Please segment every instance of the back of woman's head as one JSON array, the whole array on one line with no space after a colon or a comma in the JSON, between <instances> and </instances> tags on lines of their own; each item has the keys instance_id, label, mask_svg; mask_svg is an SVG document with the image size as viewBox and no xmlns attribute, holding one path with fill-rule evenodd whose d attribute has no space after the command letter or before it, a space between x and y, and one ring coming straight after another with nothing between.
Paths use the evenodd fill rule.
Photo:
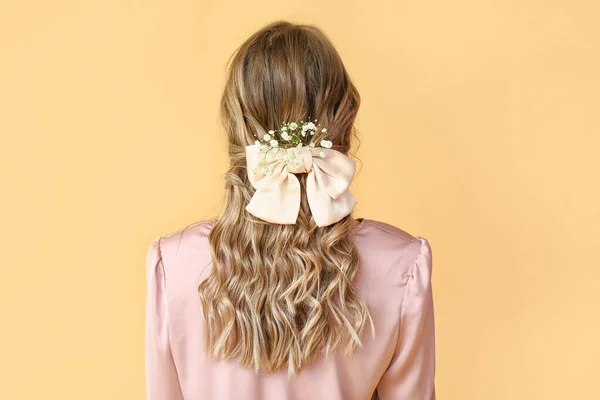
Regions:
<instances>
[{"instance_id":1,"label":"back of woman's head","mask_svg":"<svg viewBox=\"0 0 600 400\"><path fill-rule=\"evenodd\" d=\"M245 147L285 122L316 119L325 127L333 149L348 154L352 137L356 137L354 123L361 100L336 50L326 36L316 27L279 21L268 25L248 38L233 54L221 103L221 115L229 147L230 167L226 174L226 207L209 234L213 268L208 277L200 284L199 293L205 317L205 341L207 352L214 358L234 359L238 355L242 365L264 372L275 371L286 365L290 374L295 373L314 357L323 353L325 357L341 343L349 355L361 343L360 338L369 313L367 305L351 284L358 268L358 253L349 231L353 220L352 213L330 226L317 227L312 217L306 196L306 174L296 174L301 186L301 203L296 224L274 224L256 218L244 209L255 191L248 178Z\"/></svg>"}]
</instances>

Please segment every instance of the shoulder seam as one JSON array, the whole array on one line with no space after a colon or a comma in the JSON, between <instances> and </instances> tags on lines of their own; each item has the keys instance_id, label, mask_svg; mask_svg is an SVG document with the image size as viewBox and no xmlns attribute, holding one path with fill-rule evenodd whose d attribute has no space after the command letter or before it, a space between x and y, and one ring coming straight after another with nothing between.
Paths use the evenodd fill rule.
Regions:
<instances>
[{"instance_id":1,"label":"shoulder seam","mask_svg":"<svg viewBox=\"0 0 600 400\"><path fill-rule=\"evenodd\" d=\"M418 240L418 237L413 237L411 238L404 235L397 233L399 232L394 232L374 223L370 223L372 222L368 220L366 222L373 226L374 226L379 229L386 232L398 237L408 240L410 243L414 242Z\"/></svg>"},{"instance_id":2,"label":"shoulder seam","mask_svg":"<svg viewBox=\"0 0 600 400\"><path fill-rule=\"evenodd\" d=\"M156 247L158 251L158 261L162 260L162 246L163 235L158 235L153 241L151 245L151 247Z\"/></svg>"},{"instance_id":3,"label":"shoulder seam","mask_svg":"<svg viewBox=\"0 0 600 400\"><path fill-rule=\"evenodd\" d=\"M417 261L419 257L422 253L422 243L423 245L422 241L420 245L419 244L419 249L414 259L411 264L409 272L409 277L412 278L414 277L414 273ZM418 236L415 240L420 241L420 239Z\"/></svg>"},{"instance_id":4,"label":"shoulder seam","mask_svg":"<svg viewBox=\"0 0 600 400\"><path fill-rule=\"evenodd\" d=\"M159 256L159 260L162 264L163 262L163 268L164 270L163 251L162 242L165 236L161 235L157 238L157 245Z\"/></svg>"},{"instance_id":5,"label":"shoulder seam","mask_svg":"<svg viewBox=\"0 0 600 400\"><path fill-rule=\"evenodd\" d=\"M419 249L415 258L412 263L410 269L409 273L410 272L409 276L412 277L414 276L414 271L416 267L417 261L418 259L423 253L424 246L429 246L429 243L427 239L419 236L419 237L415 238L420 242Z\"/></svg>"}]
</instances>

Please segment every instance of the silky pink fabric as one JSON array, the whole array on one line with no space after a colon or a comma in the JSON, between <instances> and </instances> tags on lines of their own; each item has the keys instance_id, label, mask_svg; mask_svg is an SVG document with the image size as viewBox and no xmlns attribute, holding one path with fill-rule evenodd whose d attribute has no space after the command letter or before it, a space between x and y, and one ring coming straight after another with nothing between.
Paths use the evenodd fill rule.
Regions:
<instances>
[{"instance_id":1,"label":"silky pink fabric","mask_svg":"<svg viewBox=\"0 0 600 400\"><path fill-rule=\"evenodd\" d=\"M346 356L339 350L326 361L318 358L289 380L285 368L276 373L260 374L237 364L237 360L214 362L207 359L202 347L203 319L197 288L209 271L211 258L207 237L215 221L204 221L172 233L157 237L148 250L145 349L147 400L369 400L378 398L384 400L435 400L435 331L432 289L432 253L428 241L420 236L415 237L390 224L363 218L350 232L359 250L360 264L353 284L369 305L376 330L376 338L372 337L368 320L362 338L365 347L358 347L352 356Z\"/></svg>"}]
</instances>

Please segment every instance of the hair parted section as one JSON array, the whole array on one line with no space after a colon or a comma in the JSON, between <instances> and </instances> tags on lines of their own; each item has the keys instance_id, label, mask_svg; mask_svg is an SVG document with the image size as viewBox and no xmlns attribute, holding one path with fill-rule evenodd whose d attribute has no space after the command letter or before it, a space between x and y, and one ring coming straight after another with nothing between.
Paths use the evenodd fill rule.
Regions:
<instances>
[{"instance_id":1,"label":"hair parted section","mask_svg":"<svg viewBox=\"0 0 600 400\"><path fill-rule=\"evenodd\" d=\"M358 266L358 253L350 231L353 218L351 214L331 226L318 227L312 218L306 196L306 174L298 174L302 195L299 215L295 225L271 224L254 217L244 209L254 192L247 175L245 147L284 122L314 117L327 128L327 135L336 150L347 154L353 138L357 139L354 123L360 104L360 97L347 72L338 53L324 33L314 26L278 21L268 25L252 35L235 51L228 64L228 75L221 102L221 119L227 136L230 165L225 175L225 210L215 223L209 235L212 264L210 273L198 288L205 322L204 343L209 357L229 360L239 357L240 363L259 372L272 372L286 367L290 376L295 374L314 358L320 355L326 357L342 345L346 355L352 353L357 345L362 346L361 338L367 319L371 319L371 329L374 336L374 326L367 304L352 285Z\"/></svg>"}]
</instances>

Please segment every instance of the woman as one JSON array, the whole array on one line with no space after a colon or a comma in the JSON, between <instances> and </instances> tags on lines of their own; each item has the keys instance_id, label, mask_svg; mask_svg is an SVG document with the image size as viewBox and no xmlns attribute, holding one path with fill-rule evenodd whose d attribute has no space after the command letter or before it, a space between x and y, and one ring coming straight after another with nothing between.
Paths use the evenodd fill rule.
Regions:
<instances>
[{"instance_id":1,"label":"woman","mask_svg":"<svg viewBox=\"0 0 600 400\"><path fill-rule=\"evenodd\" d=\"M147 400L245 399L304 400L435 399L434 375L435 369L434 319L431 281L432 255L428 241L384 222L351 216L356 200L348 188L355 172L355 162L347 156L361 99L339 56L327 37L317 27L276 21L251 36L234 54L220 108L228 141L231 164L226 176L226 208L222 215L159 237L152 243L147 256L146 372Z\"/></svg>"}]
</instances>

